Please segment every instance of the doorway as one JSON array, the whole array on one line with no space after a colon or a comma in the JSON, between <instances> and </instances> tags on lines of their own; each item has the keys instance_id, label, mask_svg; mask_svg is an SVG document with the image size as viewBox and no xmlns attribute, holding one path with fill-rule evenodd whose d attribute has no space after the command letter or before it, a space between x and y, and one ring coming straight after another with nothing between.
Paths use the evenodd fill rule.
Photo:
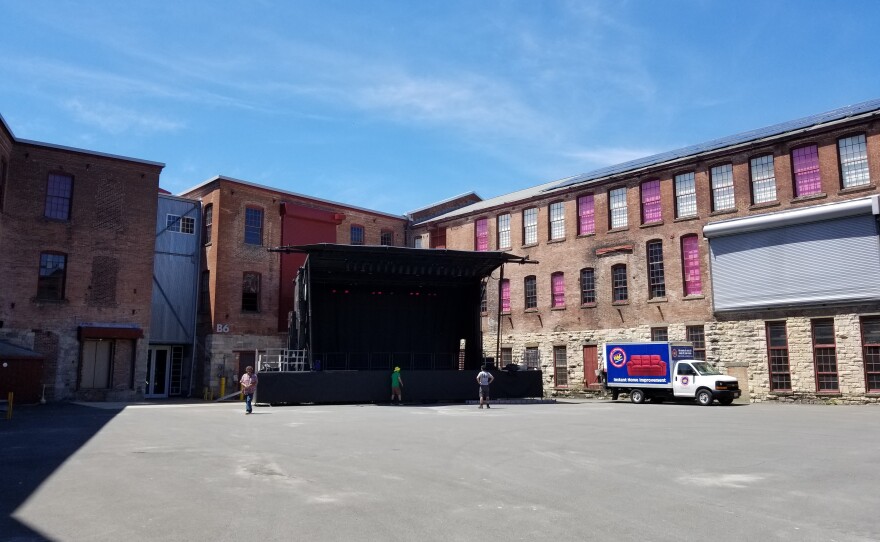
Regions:
<instances>
[{"instance_id":1,"label":"doorway","mask_svg":"<svg viewBox=\"0 0 880 542\"><path fill-rule=\"evenodd\" d=\"M144 395L145 398L168 398L168 393L170 373L169 369L171 357L170 354L170 347L151 347L148 352L147 368Z\"/></svg>"},{"instance_id":2,"label":"doorway","mask_svg":"<svg viewBox=\"0 0 880 542\"><path fill-rule=\"evenodd\" d=\"M593 388L593 389L601 387L601 383L598 374L598 368L597 345L584 345L583 348L584 385L585 388Z\"/></svg>"}]
</instances>

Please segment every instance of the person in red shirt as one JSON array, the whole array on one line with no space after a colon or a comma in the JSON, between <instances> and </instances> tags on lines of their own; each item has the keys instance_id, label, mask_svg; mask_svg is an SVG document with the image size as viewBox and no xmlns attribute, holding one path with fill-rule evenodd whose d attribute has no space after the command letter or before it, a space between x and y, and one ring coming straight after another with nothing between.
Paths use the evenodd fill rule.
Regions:
<instances>
[{"instance_id":1,"label":"person in red shirt","mask_svg":"<svg viewBox=\"0 0 880 542\"><path fill-rule=\"evenodd\" d=\"M246 414L252 414L252 405L253 397L257 388L258 378L252 366L247 366L244 375L243 374L240 380L241 390L245 396L246 404Z\"/></svg>"}]
</instances>

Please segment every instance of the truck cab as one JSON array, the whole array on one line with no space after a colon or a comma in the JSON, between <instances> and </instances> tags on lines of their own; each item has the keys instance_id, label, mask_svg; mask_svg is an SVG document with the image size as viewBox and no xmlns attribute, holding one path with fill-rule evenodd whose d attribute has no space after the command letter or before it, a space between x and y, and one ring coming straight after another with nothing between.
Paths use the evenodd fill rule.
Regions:
<instances>
[{"instance_id":1,"label":"truck cab","mask_svg":"<svg viewBox=\"0 0 880 542\"><path fill-rule=\"evenodd\" d=\"M699 360L681 360L676 362L673 368L673 395L678 398L695 398L700 405L709 405L716 399L723 405L730 405L741 393L736 378L724 374L707 362Z\"/></svg>"}]
</instances>

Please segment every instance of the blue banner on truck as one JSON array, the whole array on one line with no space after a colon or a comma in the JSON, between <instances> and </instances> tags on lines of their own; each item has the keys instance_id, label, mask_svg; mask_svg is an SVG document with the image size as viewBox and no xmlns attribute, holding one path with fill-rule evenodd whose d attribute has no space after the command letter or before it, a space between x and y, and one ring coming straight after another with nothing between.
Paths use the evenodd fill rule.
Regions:
<instances>
[{"instance_id":1,"label":"blue banner on truck","mask_svg":"<svg viewBox=\"0 0 880 542\"><path fill-rule=\"evenodd\" d=\"M692 346L672 346L668 343L657 343L610 343L605 345L605 352L607 379L608 385L644 385L665 386L670 384L670 378L671 366L675 360L691 358L693 354Z\"/></svg>"}]
</instances>

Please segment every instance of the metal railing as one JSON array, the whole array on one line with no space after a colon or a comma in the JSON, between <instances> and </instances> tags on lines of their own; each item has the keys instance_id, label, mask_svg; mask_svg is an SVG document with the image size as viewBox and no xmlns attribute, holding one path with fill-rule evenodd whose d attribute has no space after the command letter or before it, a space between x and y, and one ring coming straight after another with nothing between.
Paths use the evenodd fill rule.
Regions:
<instances>
[{"instance_id":1,"label":"metal railing","mask_svg":"<svg viewBox=\"0 0 880 542\"><path fill-rule=\"evenodd\" d=\"M303 372L311 370L308 364L308 350L271 349L267 349L259 352L257 360L257 372Z\"/></svg>"}]
</instances>

